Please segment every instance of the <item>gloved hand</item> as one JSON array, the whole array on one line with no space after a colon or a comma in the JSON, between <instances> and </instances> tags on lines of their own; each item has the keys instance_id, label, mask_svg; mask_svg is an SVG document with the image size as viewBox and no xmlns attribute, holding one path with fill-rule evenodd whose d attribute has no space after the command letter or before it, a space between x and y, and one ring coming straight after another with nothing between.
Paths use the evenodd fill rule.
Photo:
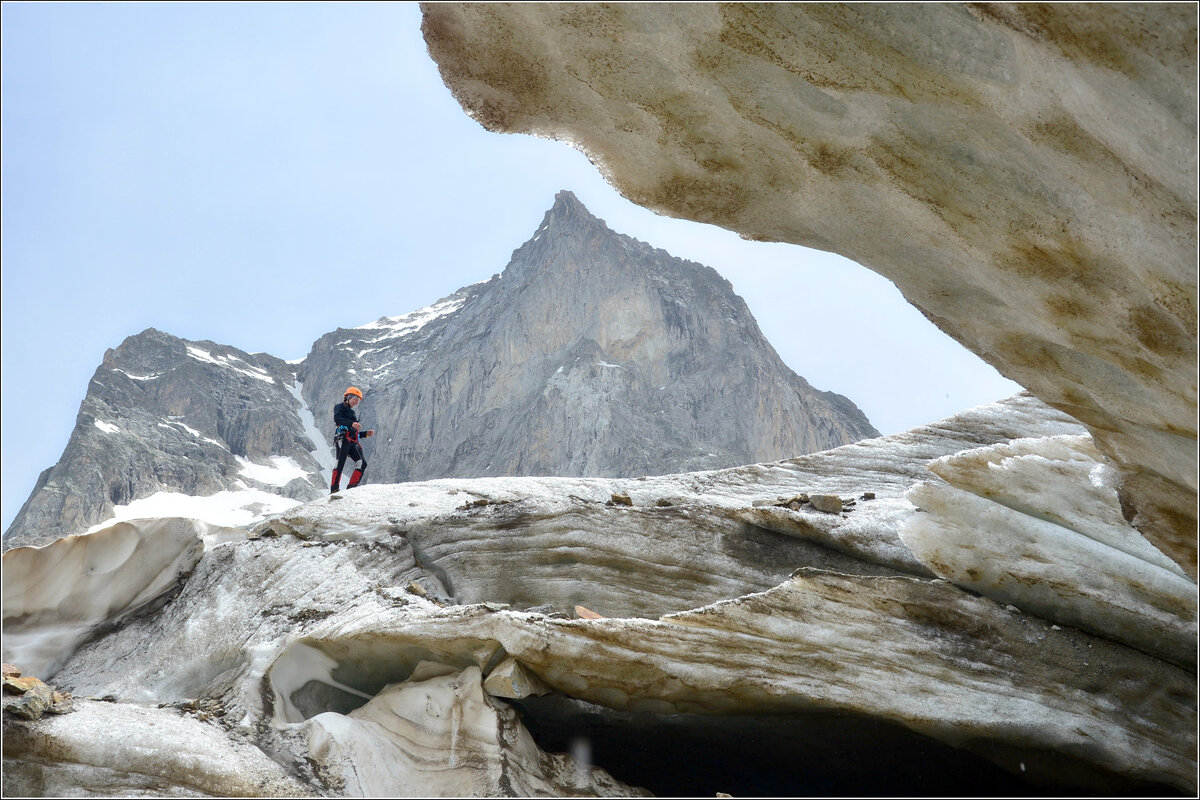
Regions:
<instances>
[{"instance_id":1,"label":"gloved hand","mask_svg":"<svg viewBox=\"0 0 1200 800\"><path fill-rule=\"evenodd\" d=\"M373 430L369 430L361 432L360 435L364 437L370 437L375 435L375 430L371 429Z\"/></svg>"}]
</instances>

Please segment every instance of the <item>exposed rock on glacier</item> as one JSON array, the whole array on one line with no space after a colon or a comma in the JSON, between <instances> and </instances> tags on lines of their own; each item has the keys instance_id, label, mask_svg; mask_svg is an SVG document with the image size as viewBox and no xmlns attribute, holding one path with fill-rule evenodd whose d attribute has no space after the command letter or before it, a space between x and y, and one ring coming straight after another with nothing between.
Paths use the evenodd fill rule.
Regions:
<instances>
[{"instance_id":1,"label":"exposed rock on glacier","mask_svg":"<svg viewBox=\"0 0 1200 800\"><path fill-rule=\"evenodd\" d=\"M87 703L88 714L110 715L113 733L144 724L131 713L170 714L189 708L219 709L205 725L229 749L251 743L309 792L340 794L630 795L647 789L660 794L804 794L815 786L868 793L959 793L984 781L1010 795L1056 789L1095 792L1195 790L1195 671L1126 645L1104 619L1087 632L936 579L899 539L905 524L925 516L905 496L919 481L941 485L926 464L978 463L971 450L1032 456L1037 436L1051 454L1093 453L1079 424L1028 397L1016 397L913 431L778 463L646 479L544 478L449 480L361 488L291 509L204 553L175 598L153 613L135 615L79 647L52 678L77 696L114 696L117 705ZM74 754L83 737L57 726L17 722L21 752L57 753L53 759L24 759L10 780L7 732L5 793L54 779L66 762L100 763ZM1157 558L1126 529L1116 543L1090 552L1097 570L1110 560ZM78 774L115 794L146 785L142 777ZM818 511L793 499L824 494L846 500L839 514ZM1074 456L1056 476L1058 497L1085 473ZM875 754L880 772L844 758L855 750ZM570 619L577 604L595 610L600 619ZM681 743L692 743L678 770L671 764ZM178 779L164 766L158 789ZM761 742L756 756L742 740Z\"/></svg>"},{"instance_id":2,"label":"exposed rock on glacier","mask_svg":"<svg viewBox=\"0 0 1200 800\"><path fill-rule=\"evenodd\" d=\"M517 699L548 694L551 690L534 674L524 668L519 661L510 657L503 661L492 670L483 685L488 694L497 697Z\"/></svg>"},{"instance_id":3,"label":"exposed rock on glacier","mask_svg":"<svg viewBox=\"0 0 1200 800\"><path fill-rule=\"evenodd\" d=\"M69 713L75 709L70 695L59 691L34 676L22 676L21 671L12 665L5 663L4 667L3 686L3 713L13 714L26 719L38 719L45 713L56 714Z\"/></svg>"},{"instance_id":4,"label":"exposed rock on glacier","mask_svg":"<svg viewBox=\"0 0 1200 800\"><path fill-rule=\"evenodd\" d=\"M717 224L756 240L789 242L838 252L886 276L939 327L1054 407L1082 421L1120 471L1124 513L1161 549L1196 578L1197 434L1197 10L1195 4L721 4L430 4L423 6L425 39L447 85L467 111L488 129L560 138L583 150L626 197L661 213Z\"/></svg>"}]
</instances>

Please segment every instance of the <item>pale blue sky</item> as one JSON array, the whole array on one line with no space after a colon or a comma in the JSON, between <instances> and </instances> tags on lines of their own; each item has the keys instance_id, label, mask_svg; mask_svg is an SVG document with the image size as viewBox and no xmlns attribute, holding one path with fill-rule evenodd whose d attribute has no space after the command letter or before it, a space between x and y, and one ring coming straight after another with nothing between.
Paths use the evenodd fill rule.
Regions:
<instances>
[{"instance_id":1,"label":"pale blue sky","mask_svg":"<svg viewBox=\"0 0 1200 800\"><path fill-rule=\"evenodd\" d=\"M818 388L846 394L887 434L1014 393L1019 388L932 327L887 281L840 257L791 246L747 242L724 230L657 216L620 198L581 154L558 142L487 133L465 114L445 89L421 37L416 3L233 3L4 4L2 11L2 339L2 518L6 530L42 470L58 461L91 377L107 349L150 326L187 339L206 339L288 359L303 358L314 340L328 331L414 310L503 270L513 250L532 235L559 189L569 189L614 229L715 268L731 281L787 364Z\"/></svg>"}]
</instances>

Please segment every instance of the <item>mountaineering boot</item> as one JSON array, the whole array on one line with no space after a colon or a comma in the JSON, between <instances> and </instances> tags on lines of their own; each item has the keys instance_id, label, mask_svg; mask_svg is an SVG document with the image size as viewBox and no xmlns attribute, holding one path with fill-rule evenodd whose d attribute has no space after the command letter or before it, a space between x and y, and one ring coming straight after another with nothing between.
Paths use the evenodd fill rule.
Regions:
<instances>
[{"instance_id":1,"label":"mountaineering boot","mask_svg":"<svg viewBox=\"0 0 1200 800\"><path fill-rule=\"evenodd\" d=\"M339 491L341 474L336 468L333 472L330 489L330 493L333 494Z\"/></svg>"},{"instance_id":2,"label":"mountaineering boot","mask_svg":"<svg viewBox=\"0 0 1200 800\"><path fill-rule=\"evenodd\" d=\"M359 469L355 469L351 476L347 489L357 487L363 475L363 471Z\"/></svg>"}]
</instances>

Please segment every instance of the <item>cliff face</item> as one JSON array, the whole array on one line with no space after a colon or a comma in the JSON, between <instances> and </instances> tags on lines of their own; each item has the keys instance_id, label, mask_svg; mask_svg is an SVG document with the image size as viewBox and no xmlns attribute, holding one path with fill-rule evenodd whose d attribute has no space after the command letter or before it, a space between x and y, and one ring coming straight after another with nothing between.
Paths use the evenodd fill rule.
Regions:
<instances>
[{"instance_id":1,"label":"cliff face","mask_svg":"<svg viewBox=\"0 0 1200 800\"><path fill-rule=\"evenodd\" d=\"M380 321L377 327L338 331L318 340L300 371L306 399L317 412L339 400L348 380L367 392L359 416L385 433L372 447L371 474L381 483L425 478L514 475L625 476L722 467L771 460L826 449L877 434L860 411L845 397L815 390L782 363L731 286L714 271L611 231L568 192L562 192L532 238L516 251L502 275L448 297L426 314L431 320L410 334L419 317Z\"/></svg>"},{"instance_id":2,"label":"cliff face","mask_svg":"<svg viewBox=\"0 0 1200 800\"><path fill-rule=\"evenodd\" d=\"M292 366L273 356L249 353L208 341L190 342L150 328L108 351L88 386L72 435L59 461L40 477L36 487L4 536L4 547L39 545L110 518L114 508L164 491L189 496L210 496L222 491L238 491L245 504L278 511L281 498L312 499L320 494L319 467L310 451L314 448L297 412Z\"/></svg>"},{"instance_id":3,"label":"cliff face","mask_svg":"<svg viewBox=\"0 0 1200 800\"><path fill-rule=\"evenodd\" d=\"M368 483L383 483L434 478L512 475L625 476L722 467L786 458L878 435L859 409L841 395L816 390L782 363L728 282L710 268L681 260L609 229L568 192L561 192L532 239L516 251L502 276L461 290L428 309L323 336L300 366L209 342L189 342L151 329L130 338L107 355L90 384L72 436L58 464L46 473L5 536L5 546L40 544L112 518L115 507L138 503L136 516L191 516L239 525L328 491L333 407L351 383L365 391L359 418L380 433L367 441ZM207 496L204 514L189 499Z\"/></svg>"},{"instance_id":4,"label":"cliff face","mask_svg":"<svg viewBox=\"0 0 1200 800\"><path fill-rule=\"evenodd\" d=\"M424 36L448 86L467 111L490 130L533 133L577 143L626 197L661 213L720 225L751 238L834 250L890 278L936 325L1051 405L1081 420L1121 471L1121 495L1128 518L1196 576L1197 295L1196 196L1197 9L1191 4L730 4L430 4L424 8Z\"/></svg>"}]
</instances>

